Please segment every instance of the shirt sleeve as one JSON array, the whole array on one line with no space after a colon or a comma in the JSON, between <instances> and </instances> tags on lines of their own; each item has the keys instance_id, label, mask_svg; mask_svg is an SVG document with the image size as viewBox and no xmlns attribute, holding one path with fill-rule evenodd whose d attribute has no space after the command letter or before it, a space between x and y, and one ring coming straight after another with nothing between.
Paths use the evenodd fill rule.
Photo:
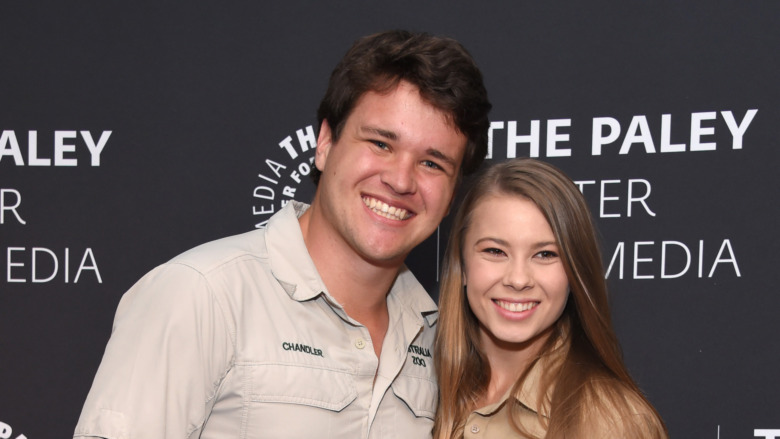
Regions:
<instances>
[{"instance_id":1,"label":"shirt sleeve","mask_svg":"<svg viewBox=\"0 0 780 439\"><path fill-rule=\"evenodd\" d=\"M195 270L182 264L167 264L157 268L145 276L123 296L117 310L111 336L74 433L74 437L131 438L185 438L200 430L211 408L217 388L229 369L232 360L233 344L225 313L205 278Z\"/></svg>"}]
</instances>

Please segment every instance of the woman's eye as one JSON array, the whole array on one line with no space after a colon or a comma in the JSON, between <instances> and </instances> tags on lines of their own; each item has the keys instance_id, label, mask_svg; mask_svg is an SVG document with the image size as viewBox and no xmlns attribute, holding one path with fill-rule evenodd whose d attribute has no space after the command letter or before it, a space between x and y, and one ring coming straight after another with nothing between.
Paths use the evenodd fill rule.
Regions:
<instances>
[{"instance_id":1,"label":"woman's eye","mask_svg":"<svg viewBox=\"0 0 780 439\"><path fill-rule=\"evenodd\" d=\"M495 256L500 256L505 254L501 249L495 248L487 248L483 250L481 250L485 253Z\"/></svg>"},{"instance_id":2,"label":"woman's eye","mask_svg":"<svg viewBox=\"0 0 780 439\"><path fill-rule=\"evenodd\" d=\"M555 258L558 256L555 252L547 250L545 250L538 253L538 256L543 259L550 259Z\"/></svg>"}]
</instances>

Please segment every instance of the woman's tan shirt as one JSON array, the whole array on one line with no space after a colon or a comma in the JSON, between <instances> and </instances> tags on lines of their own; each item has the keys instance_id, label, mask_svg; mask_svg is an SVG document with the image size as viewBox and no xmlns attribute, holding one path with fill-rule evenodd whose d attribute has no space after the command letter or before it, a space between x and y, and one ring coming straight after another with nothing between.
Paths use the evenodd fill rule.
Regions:
<instances>
[{"instance_id":1,"label":"woman's tan shirt","mask_svg":"<svg viewBox=\"0 0 780 439\"><path fill-rule=\"evenodd\" d=\"M555 366L557 362L563 361L564 356L559 354L537 362L528 374L517 399L520 403L515 407L515 422L534 436L526 436L519 433L510 422L510 411L512 404L509 405L511 388L499 402L477 409L470 414L464 427L464 439L517 439L544 438L547 431L548 416L550 412L549 407L540 407L538 403L542 372L546 367ZM640 438L655 438L661 435L654 414L638 396L631 394L625 396L632 409L633 415L627 418L618 418L596 415L590 417L582 436L586 438L610 439L627 438L626 431L629 426L647 434L641 434ZM553 387L552 385L547 395L552 395Z\"/></svg>"}]
</instances>

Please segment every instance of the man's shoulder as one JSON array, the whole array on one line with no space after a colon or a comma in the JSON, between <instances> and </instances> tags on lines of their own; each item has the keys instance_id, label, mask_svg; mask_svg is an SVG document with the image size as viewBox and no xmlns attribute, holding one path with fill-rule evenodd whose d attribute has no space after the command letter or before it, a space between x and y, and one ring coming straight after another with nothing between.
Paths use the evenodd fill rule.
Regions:
<instances>
[{"instance_id":1,"label":"man's shoulder","mask_svg":"<svg viewBox=\"0 0 780 439\"><path fill-rule=\"evenodd\" d=\"M231 263L242 260L250 259L261 260L267 258L267 251L265 243L265 229L257 229L248 232L226 237L205 243L184 252L170 260L167 264L176 264L185 265L205 274Z\"/></svg>"},{"instance_id":2,"label":"man's shoulder","mask_svg":"<svg viewBox=\"0 0 780 439\"><path fill-rule=\"evenodd\" d=\"M301 234L296 216L306 210L307 205L297 202L292 202L271 217L266 227L235 235L226 237L205 243L184 252L170 260L167 264L177 264L186 265L200 272L205 273L239 260L268 258L268 247L282 247Z\"/></svg>"}]
</instances>

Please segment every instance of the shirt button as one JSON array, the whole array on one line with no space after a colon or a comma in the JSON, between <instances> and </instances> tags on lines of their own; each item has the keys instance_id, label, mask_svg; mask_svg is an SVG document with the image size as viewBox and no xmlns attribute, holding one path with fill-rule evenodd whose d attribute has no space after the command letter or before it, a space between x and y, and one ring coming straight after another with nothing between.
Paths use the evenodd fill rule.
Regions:
<instances>
[{"instance_id":1,"label":"shirt button","mask_svg":"<svg viewBox=\"0 0 780 439\"><path fill-rule=\"evenodd\" d=\"M475 434L480 432L480 427L478 425L474 424L471 428L471 432Z\"/></svg>"},{"instance_id":2,"label":"shirt button","mask_svg":"<svg viewBox=\"0 0 780 439\"><path fill-rule=\"evenodd\" d=\"M357 338L354 343L356 348L361 349L362 349L366 346L366 342L364 339L360 338Z\"/></svg>"}]
</instances>

